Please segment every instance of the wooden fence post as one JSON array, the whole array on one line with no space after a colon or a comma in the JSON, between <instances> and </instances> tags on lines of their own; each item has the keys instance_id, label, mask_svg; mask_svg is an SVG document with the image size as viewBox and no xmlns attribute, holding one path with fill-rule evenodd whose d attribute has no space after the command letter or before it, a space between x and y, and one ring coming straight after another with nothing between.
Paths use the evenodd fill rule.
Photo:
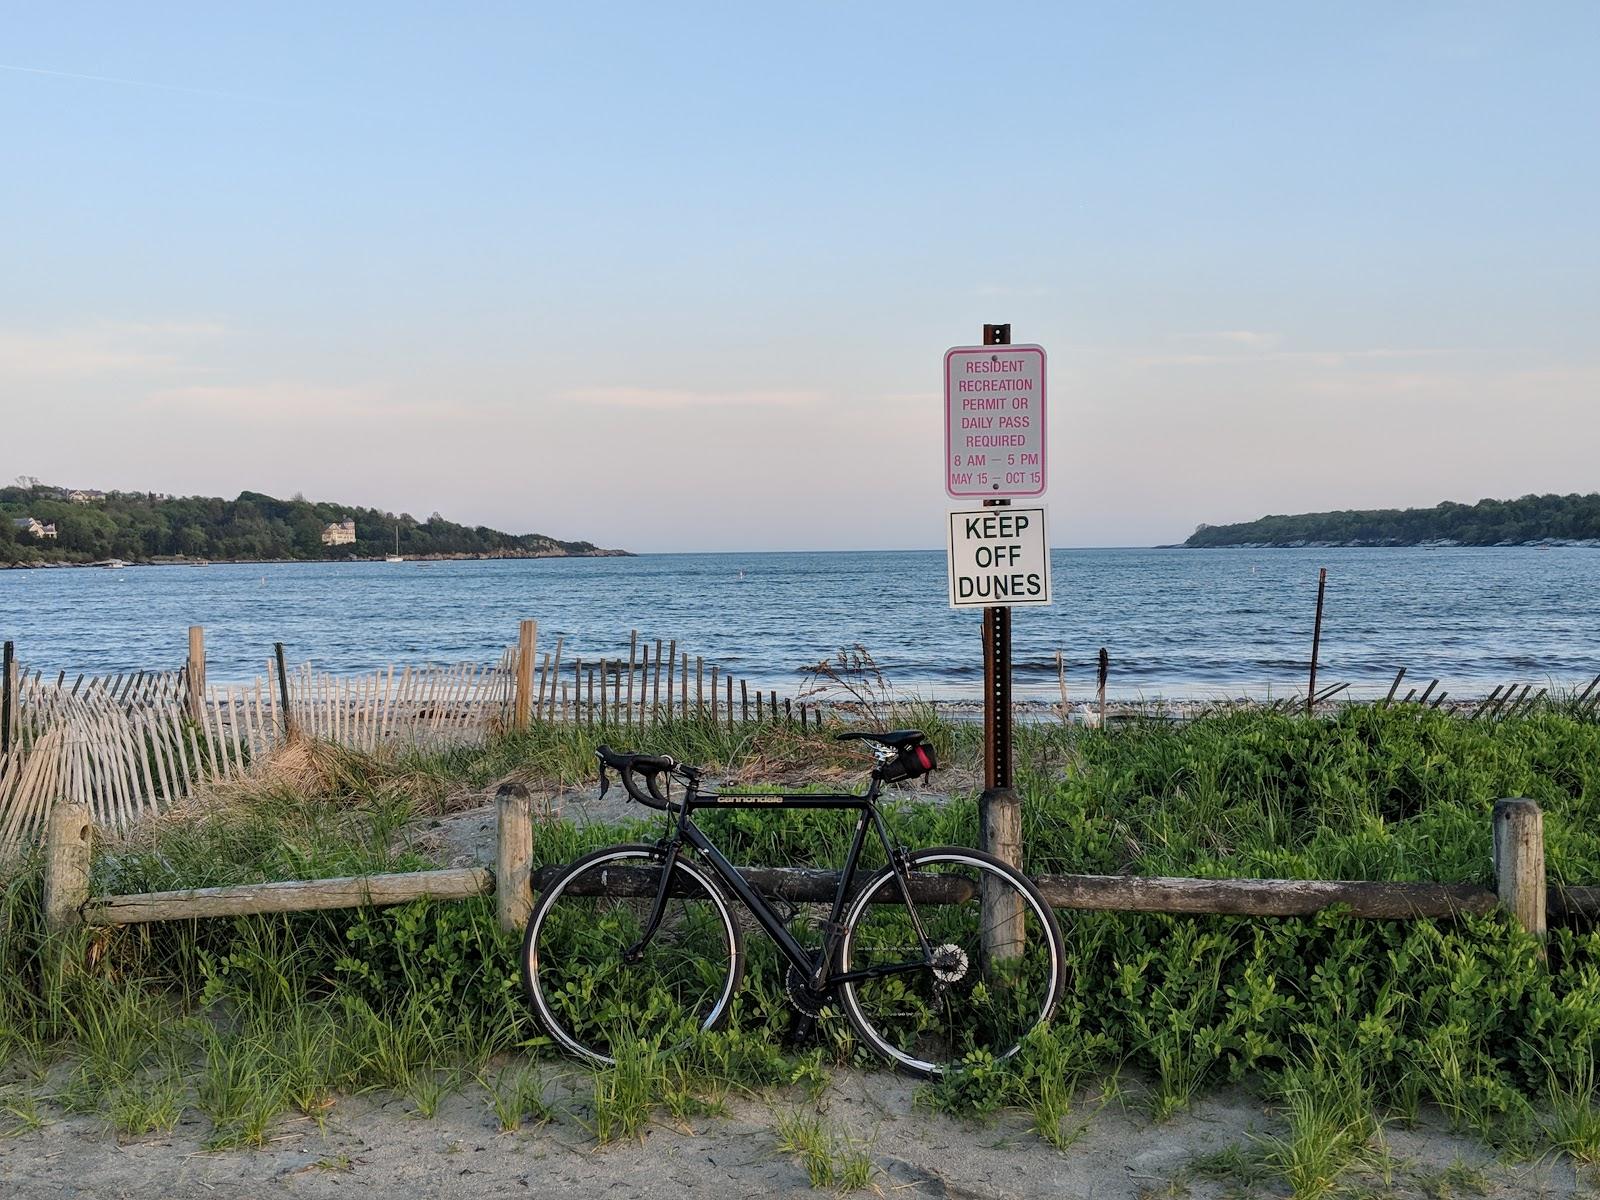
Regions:
<instances>
[{"instance_id":1,"label":"wooden fence post","mask_svg":"<svg viewBox=\"0 0 1600 1200\"><path fill-rule=\"evenodd\" d=\"M291 709L283 643L278 642L273 645L282 711L283 733L286 743L294 741L297 732Z\"/></svg>"},{"instance_id":2,"label":"wooden fence post","mask_svg":"<svg viewBox=\"0 0 1600 1200\"><path fill-rule=\"evenodd\" d=\"M1307 717L1313 715L1317 691L1316 682L1324 604L1324 600L1327 572L1325 567L1320 569L1311 655L1306 710Z\"/></svg>"},{"instance_id":3,"label":"wooden fence post","mask_svg":"<svg viewBox=\"0 0 1600 1200\"><path fill-rule=\"evenodd\" d=\"M659 722L661 717L660 708L660 691L662 666L663 644L661 639L657 638L655 644L654 674L651 689L651 697L650 711L652 724Z\"/></svg>"},{"instance_id":4,"label":"wooden fence post","mask_svg":"<svg viewBox=\"0 0 1600 1200\"><path fill-rule=\"evenodd\" d=\"M529 727L533 694L533 671L537 640L537 621L524 619L520 622L513 727L516 731L526 731Z\"/></svg>"},{"instance_id":5,"label":"wooden fence post","mask_svg":"<svg viewBox=\"0 0 1600 1200\"><path fill-rule=\"evenodd\" d=\"M1024 911L1020 900L1013 891L988 878L987 873L982 882L982 949L988 961L1020 957L1025 949ZM1019 794L1012 788L992 788L982 792L979 801L980 847L1009 865L1022 870L1022 832Z\"/></svg>"},{"instance_id":6,"label":"wooden fence post","mask_svg":"<svg viewBox=\"0 0 1600 1200\"><path fill-rule=\"evenodd\" d=\"M497 791L498 814L495 883L497 917L502 930L514 932L524 927L532 910L532 898L529 880L532 855L532 823L529 791L523 784L513 782L504 784Z\"/></svg>"},{"instance_id":7,"label":"wooden fence post","mask_svg":"<svg viewBox=\"0 0 1600 1200\"><path fill-rule=\"evenodd\" d=\"M631 632L627 683L626 706L625 711L626 715L624 723L631 725L633 721L633 710L634 678L637 665L638 645L638 634L636 629Z\"/></svg>"},{"instance_id":8,"label":"wooden fence post","mask_svg":"<svg viewBox=\"0 0 1600 1200\"><path fill-rule=\"evenodd\" d=\"M1108 650L1104 647L1100 647L1098 655L1097 678L1097 700L1099 727L1104 729L1106 721L1106 691L1109 669L1109 661Z\"/></svg>"},{"instance_id":9,"label":"wooden fence post","mask_svg":"<svg viewBox=\"0 0 1600 1200\"><path fill-rule=\"evenodd\" d=\"M47 829L44 887L44 912L47 929L59 931L81 923L83 907L88 900L93 828L88 807L82 801L58 799L51 812Z\"/></svg>"},{"instance_id":10,"label":"wooden fence post","mask_svg":"<svg viewBox=\"0 0 1600 1200\"><path fill-rule=\"evenodd\" d=\"M0 756L7 754L11 748L13 717L17 702L16 689L16 672L14 642L7 639L0 648Z\"/></svg>"},{"instance_id":11,"label":"wooden fence post","mask_svg":"<svg viewBox=\"0 0 1600 1200\"><path fill-rule=\"evenodd\" d=\"M205 720L206 664L204 629L202 625L191 625L188 629L188 656L186 666L186 675L188 686L188 702L189 716L199 724Z\"/></svg>"},{"instance_id":12,"label":"wooden fence post","mask_svg":"<svg viewBox=\"0 0 1600 1200\"><path fill-rule=\"evenodd\" d=\"M1509 798L1496 801L1493 811L1493 852L1498 894L1501 906L1526 930L1542 940L1547 933L1547 890L1542 812L1537 803L1529 799Z\"/></svg>"},{"instance_id":13,"label":"wooden fence post","mask_svg":"<svg viewBox=\"0 0 1600 1200\"><path fill-rule=\"evenodd\" d=\"M564 646L564 634L558 634L558 639L550 674L550 689L547 719L553 722L556 718L557 708L557 688L559 681L562 651Z\"/></svg>"}]
</instances>

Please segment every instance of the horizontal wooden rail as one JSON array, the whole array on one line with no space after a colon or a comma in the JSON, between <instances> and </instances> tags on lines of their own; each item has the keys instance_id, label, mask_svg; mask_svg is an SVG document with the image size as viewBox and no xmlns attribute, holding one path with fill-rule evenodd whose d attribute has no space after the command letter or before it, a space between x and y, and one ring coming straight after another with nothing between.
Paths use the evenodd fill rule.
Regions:
<instances>
[{"instance_id":1,"label":"horizontal wooden rail","mask_svg":"<svg viewBox=\"0 0 1600 1200\"><path fill-rule=\"evenodd\" d=\"M195 918L325 910L351 907L395 905L423 898L455 901L493 892L494 873L486 868L459 868L442 870L226 886L166 892L103 896L90 899L83 909L84 921L91 925L122 925Z\"/></svg>"},{"instance_id":2,"label":"horizontal wooden rail","mask_svg":"<svg viewBox=\"0 0 1600 1200\"><path fill-rule=\"evenodd\" d=\"M1421 882L1315 881L1274 879L1259 880L1126 876L1061 875L1039 877L1036 881L1052 907L1084 910L1158 912L1205 915L1276 916L1307 916L1335 906L1344 906L1351 916L1371 919L1446 918L1466 913L1483 914L1493 911L1498 899L1493 889L1476 885Z\"/></svg>"},{"instance_id":3,"label":"horizontal wooden rail","mask_svg":"<svg viewBox=\"0 0 1600 1200\"><path fill-rule=\"evenodd\" d=\"M1495 891L1482 885L1398 882L1207 879L1138 876L1046 875L1034 880L1052 907L1079 910L1161 912L1201 915L1302 916L1343 905L1351 916L1374 919L1440 918L1492 912L1498 900ZM743 868L740 873L761 893L795 902L827 902L833 899L840 876L832 870L793 868ZM655 877L647 868L607 868L603 883L597 874L572 890L577 893L631 896L654 895ZM956 903L971 898L974 888L964 879L919 873L913 877L913 897L925 903ZM564 867L550 866L533 873L534 891L546 889ZM882 901L895 899L887 884L876 899Z\"/></svg>"},{"instance_id":4,"label":"horizontal wooden rail","mask_svg":"<svg viewBox=\"0 0 1600 1200\"><path fill-rule=\"evenodd\" d=\"M1045 875L1035 880L1051 907L1076 910L1268 917L1307 916L1340 905L1353 917L1371 919L1449 918L1465 914L1483 915L1495 910L1497 894L1487 886L1446 883L1212 879L1131 876ZM495 892L495 874L488 868L456 869L228 886L177 891L96 897L84 904L85 923L104 926L214 917L394 905L424 898L453 901ZM740 872L761 894L801 903L831 902L838 883L837 871L803 868L746 868ZM653 895L654 875L646 868L608 868L603 885L598 876L573 889L574 893L626 896ZM972 884L956 877L919 874L913 876L913 895L920 903L959 903L973 896ZM1600 914L1600 887L1550 888L1549 911L1566 916ZM564 867L550 865L531 874L532 891L544 890ZM887 885L875 899L881 902L896 899Z\"/></svg>"},{"instance_id":5,"label":"horizontal wooden rail","mask_svg":"<svg viewBox=\"0 0 1600 1200\"><path fill-rule=\"evenodd\" d=\"M1567 917L1578 916L1600 916L1600 886L1570 886L1552 885L1548 890L1548 910L1550 914Z\"/></svg>"},{"instance_id":6,"label":"horizontal wooden rail","mask_svg":"<svg viewBox=\"0 0 1600 1200\"><path fill-rule=\"evenodd\" d=\"M839 873L833 870L801 868L741 868L739 873L762 895L801 903L833 901L839 882ZM654 896L657 884L656 872L646 867L608 867L603 871L574 882L566 891L574 895ZM970 881L957 877L914 872L912 879L912 896L919 902L935 904L958 903L971 898L977 890ZM547 888L566 867L560 865L543 868L532 875L532 887L537 892ZM881 901L896 899L896 892L887 882L874 899Z\"/></svg>"}]
</instances>

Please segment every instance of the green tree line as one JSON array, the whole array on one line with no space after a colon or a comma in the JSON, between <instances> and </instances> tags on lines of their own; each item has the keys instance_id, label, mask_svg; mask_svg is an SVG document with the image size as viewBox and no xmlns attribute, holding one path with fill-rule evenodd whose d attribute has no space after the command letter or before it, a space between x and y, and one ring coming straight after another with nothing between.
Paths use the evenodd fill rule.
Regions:
<instances>
[{"instance_id":1,"label":"green tree line","mask_svg":"<svg viewBox=\"0 0 1600 1200\"><path fill-rule=\"evenodd\" d=\"M90 562L113 558L136 562L177 555L212 560L338 560L377 557L394 551L397 529L401 554L490 556L581 555L604 553L587 541L565 541L538 534L516 535L485 527L451 523L436 513L421 522L409 514L293 498L287 501L247 490L233 500L207 497L168 497L147 493L111 492L86 504L66 500L63 489L30 482L0 489L0 563ZM325 527L350 518L356 522L356 543L327 547L321 540ZM14 527L14 519L27 517L56 526L57 538L46 540Z\"/></svg>"},{"instance_id":2,"label":"green tree line","mask_svg":"<svg viewBox=\"0 0 1600 1200\"><path fill-rule=\"evenodd\" d=\"M1282 546L1306 543L1375 546L1410 545L1441 540L1472 546L1512 545L1549 540L1600 540L1600 493L1527 495L1515 500L1485 499L1471 505L1447 501L1430 508L1340 511L1291 515L1270 515L1252 522L1214 526L1201 524L1183 545L1190 547L1217 547L1256 544Z\"/></svg>"}]
</instances>

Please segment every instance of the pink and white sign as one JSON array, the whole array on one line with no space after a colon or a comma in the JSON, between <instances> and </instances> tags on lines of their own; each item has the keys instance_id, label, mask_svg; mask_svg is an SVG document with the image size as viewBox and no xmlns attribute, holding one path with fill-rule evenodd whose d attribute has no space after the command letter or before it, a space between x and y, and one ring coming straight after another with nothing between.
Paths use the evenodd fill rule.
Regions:
<instances>
[{"instance_id":1,"label":"pink and white sign","mask_svg":"<svg viewBox=\"0 0 1600 1200\"><path fill-rule=\"evenodd\" d=\"M1028 497L1041 495L1046 490L1046 354L1039 345L953 347L945 355L947 493L953 497Z\"/></svg>"}]
</instances>

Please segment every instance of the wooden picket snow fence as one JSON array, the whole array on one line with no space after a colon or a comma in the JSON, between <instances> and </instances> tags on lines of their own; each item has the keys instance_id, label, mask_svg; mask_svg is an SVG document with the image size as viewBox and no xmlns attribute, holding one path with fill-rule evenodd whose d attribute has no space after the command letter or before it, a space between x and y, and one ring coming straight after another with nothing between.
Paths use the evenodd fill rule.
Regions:
<instances>
[{"instance_id":1,"label":"wooden picket snow fence","mask_svg":"<svg viewBox=\"0 0 1600 1200\"><path fill-rule=\"evenodd\" d=\"M307 663L288 676L289 709L287 727L296 734L355 750L372 751L395 744L430 749L479 741L508 726L513 694L513 660L509 650L498 663L415 668L394 666L362 676L348 677L316 671ZM282 740L285 725L277 710L277 699L272 687L266 687L273 745ZM258 680L255 686L257 698L264 685Z\"/></svg>"},{"instance_id":2,"label":"wooden picket snow fence","mask_svg":"<svg viewBox=\"0 0 1600 1200\"><path fill-rule=\"evenodd\" d=\"M187 720L175 672L135 696L108 680L77 681L73 686L24 677L17 690L10 750L0 758L0 847L40 835L58 798L83 805L97 825L120 828L190 792L198 781L212 773L217 751L211 734Z\"/></svg>"},{"instance_id":3,"label":"wooden picket snow fence","mask_svg":"<svg viewBox=\"0 0 1600 1200\"><path fill-rule=\"evenodd\" d=\"M188 660L182 670L50 679L13 665L5 680L0 761L0 849L41 838L57 801L82 806L96 826L117 830L173 804L209 782L244 779L294 739L308 739L368 753L388 748L438 749L473 744L534 721L638 728L691 715L720 723L816 718L816 710L756 689L740 679L736 706L733 675L668 641L630 638L628 659L564 660L565 638L540 660L535 622L526 621L518 641L491 663L390 667L354 677L316 670L309 662L290 669L277 657L267 662L265 674L243 684L207 684L203 629L190 627Z\"/></svg>"}]
</instances>

